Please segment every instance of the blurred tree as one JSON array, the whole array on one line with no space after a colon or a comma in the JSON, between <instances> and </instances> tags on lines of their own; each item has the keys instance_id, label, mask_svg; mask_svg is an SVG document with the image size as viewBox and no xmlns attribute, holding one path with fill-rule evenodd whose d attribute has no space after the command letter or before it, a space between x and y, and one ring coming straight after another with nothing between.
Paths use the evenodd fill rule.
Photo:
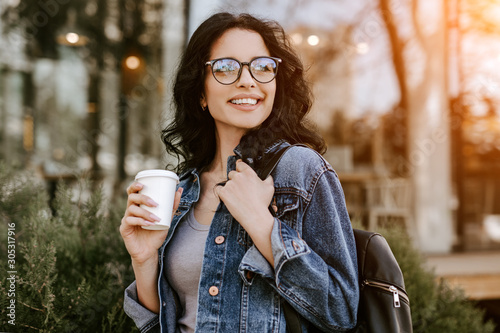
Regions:
<instances>
[{"instance_id":1,"label":"blurred tree","mask_svg":"<svg viewBox=\"0 0 500 333\"><path fill-rule=\"evenodd\" d=\"M405 158L406 158L408 153L407 140L409 125L408 127L409 93L408 88L407 69L408 65L404 53L404 47L407 42L402 39L398 24L393 11L390 0L379 0L378 4L380 15L386 27L390 43L393 63L398 85L400 97L398 104L392 110L390 116L386 117L388 124L384 127L387 132L387 137L391 139L386 141L392 148L394 153ZM413 2L414 6L418 0L414 0Z\"/></svg>"},{"instance_id":2,"label":"blurred tree","mask_svg":"<svg viewBox=\"0 0 500 333\"><path fill-rule=\"evenodd\" d=\"M385 26L390 44L393 66L397 79L400 96L399 103L395 107L393 112L386 117L387 123L383 126L389 135L385 140L395 148L388 165L396 176L409 177L412 184L413 201L412 206L414 224L419 237L417 241L424 251L447 252L451 250L454 239L454 233L449 201L452 194L452 185L450 181L451 166L450 155L450 131L448 91L448 61L447 28L446 23L448 12L448 1L429 1L413 0L406 2L397 2L386 0L378 0L378 12ZM402 143L391 139L394 135L402 138ZM435 191L428 192L431 186Z\"/></svg>"},{"instance_id":3,"label":"blurred tree","mask_svg":"<svg viewBox=\"0 0 500 333\"><path fill-rule=\"evenodd\" d=\"M462 2L464 12L469 19L464 20L463 31L476 31L494 35L500 35L500 25L498 19L499 2L490 0L458 0Z\"/></svg>"}]
</instances>

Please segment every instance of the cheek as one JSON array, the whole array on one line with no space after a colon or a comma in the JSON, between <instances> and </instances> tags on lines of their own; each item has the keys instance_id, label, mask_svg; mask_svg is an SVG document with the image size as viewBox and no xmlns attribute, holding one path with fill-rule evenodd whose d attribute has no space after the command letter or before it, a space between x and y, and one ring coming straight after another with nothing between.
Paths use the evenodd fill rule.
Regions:
<instances>
[{"instance_id":1,"label":"cheek","mask_svg":"<svg viewBox=\"0 0 500 333\"><path fill-rule=\"evenodd\" d=\"M274 104L276 97L277 90L276 89L276 84L274 84L274 86L269 88L268 94L271 105L275 105Z\"/></svg>"},{"instance_id":2,"label":"cheek","mask_svg":"<svg viewBox=\"0 0 500 333\"><path fill-rule=\"evenodd\" d=\"M210 81L205 83L204 91L203 96L205 100L208 104L220 103L224 103L226 102L225 97L226 95L224 91L225 86L218 84L219 83L214 84Z\"/></svg>"}]
</instances>

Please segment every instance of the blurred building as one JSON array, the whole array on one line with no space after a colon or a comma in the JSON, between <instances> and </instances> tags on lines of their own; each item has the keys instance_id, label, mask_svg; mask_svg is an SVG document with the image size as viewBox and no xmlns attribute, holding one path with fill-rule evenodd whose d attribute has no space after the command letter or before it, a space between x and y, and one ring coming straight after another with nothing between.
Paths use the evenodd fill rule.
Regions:
<instances>
[{"instance_id":1,"label":"blurred building","mask_svg":"<svg viewBox=\"0 0 500 333\"><path fill-rule=\"evenodd\" d=\"M83 173L103 181L108 192L117 191L139 170L146 168L164 168L167 163L159 137L168 117L169 103L168 93L172 79L173 70L186 39L186 10L184 1L145 0L141 1L115 0L79 1L61 4L56 1L45 7L40 4L28 5L22 1L1 3L2 20L0 38L0 154L2 159L31 167L48 180L63 178L70 180Z\"/></svg>"},{"instance_id":2,"label":"blurred building","mask_svg":"<svg viewBox=\"0 0 500 333\"><path fill-rule=\"evenodd\" d=\"M24 136L24 127L31 127L31 119L23 117L25 113L24 106L25 104L23 90L25 73L31 71L31 64L24 53L24 49L26 41L20 38L15 37L10 38L4 35L5 31L5 27L0 24L0 139L1 137L0 146L2 153L2 158L9 156L10 159L20 162L24 159L24 151L30 151L33 145L32 138L29 132ZM5 1L0 4L0 11L3 13L8 4Z\"/></svg>"}]
</instances>

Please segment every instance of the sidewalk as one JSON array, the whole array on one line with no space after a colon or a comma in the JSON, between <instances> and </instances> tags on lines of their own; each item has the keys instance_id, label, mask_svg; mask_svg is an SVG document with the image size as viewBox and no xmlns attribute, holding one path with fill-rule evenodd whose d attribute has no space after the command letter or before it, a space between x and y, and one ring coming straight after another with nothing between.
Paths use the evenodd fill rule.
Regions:
<instances>
[{"instance_id":1,"label":"sidewalk","mask_svg":"<svg viewBox=\"0 0 500 333\"><path fill-rule=\"evenodd\" d=\"M462 287L469 298L478 300L495 299L500 299L500 251L492 252L478 252L456 253L445 255L428 255L426 258L426 266L434 271L437 276L446 280L452 285Z\"/></svg>"}]
</instances>

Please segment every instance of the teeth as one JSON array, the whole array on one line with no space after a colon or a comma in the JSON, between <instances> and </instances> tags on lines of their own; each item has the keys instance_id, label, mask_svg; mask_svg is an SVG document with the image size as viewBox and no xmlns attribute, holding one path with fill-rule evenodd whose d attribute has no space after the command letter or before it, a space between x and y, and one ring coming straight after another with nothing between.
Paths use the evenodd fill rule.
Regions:
<instances>
[{"instance_id":1,"label":"teeth","mask_svg":"<svg viewBox=\"0 0 500 333\"><path fill-rule=\"evenodd\" d=\"M231 103L240 105L242 104L246 104L253 105L257 104L257 99L249 98L245 98L243 99L237 99L231 100Z\"/></svg>"}]
</instances>

